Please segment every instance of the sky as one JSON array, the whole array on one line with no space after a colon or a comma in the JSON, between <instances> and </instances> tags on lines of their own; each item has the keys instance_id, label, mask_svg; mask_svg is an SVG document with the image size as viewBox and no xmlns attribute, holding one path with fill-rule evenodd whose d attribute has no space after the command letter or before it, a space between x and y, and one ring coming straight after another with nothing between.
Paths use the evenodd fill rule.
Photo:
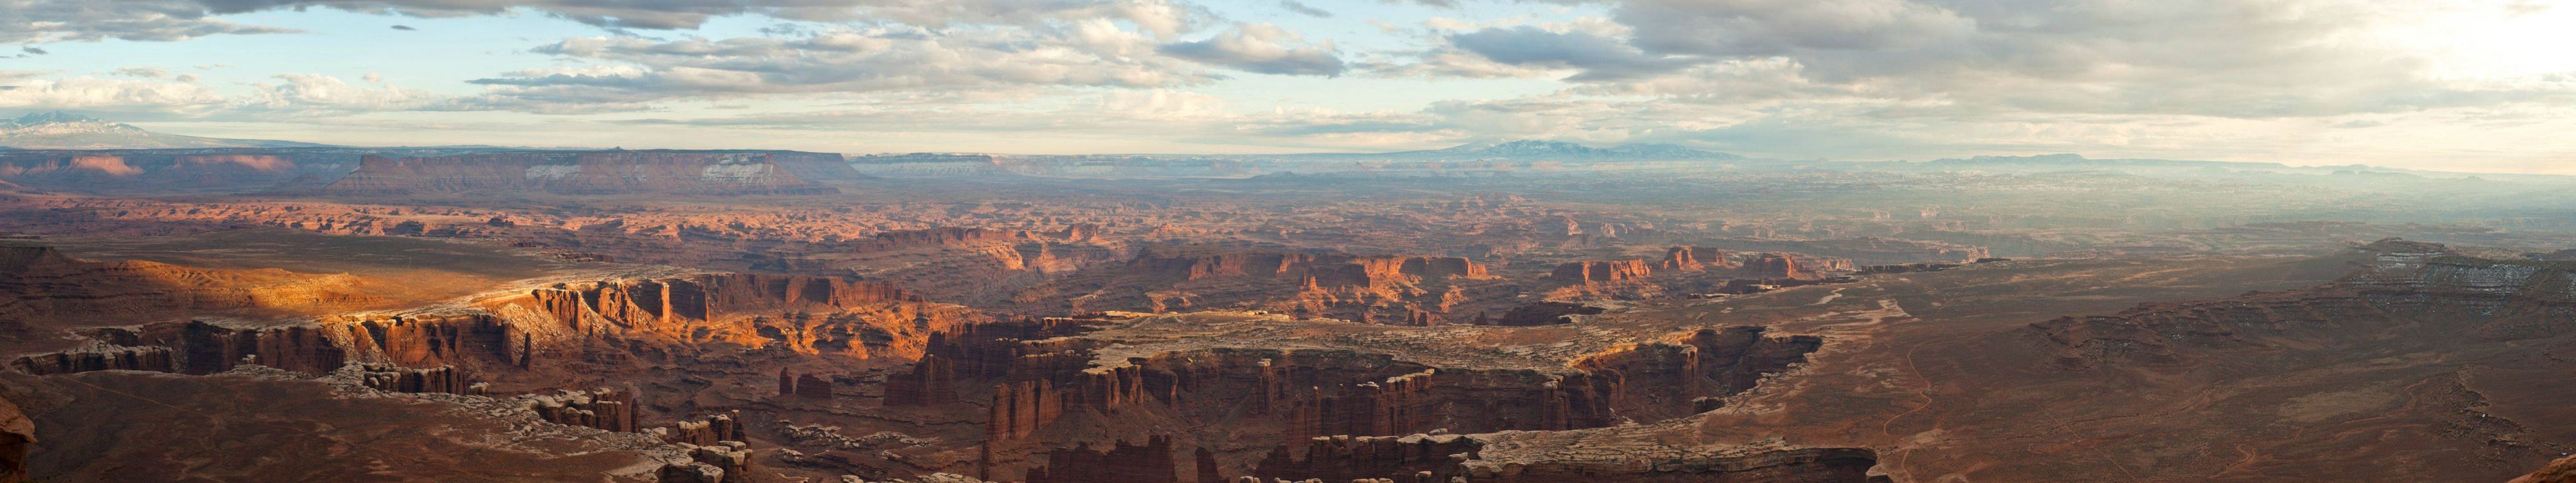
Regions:
<instances>
[{"instance_id":1,"label":"sky","mask_svg":"<svg viewBox=\"0 0 2576 483\"><path fill-rule=\"evenodd\" d=\"M1541 139L1600 145L1651 142L1780 159L1919 160L1976 155L2077 153L2089 156L2374 165L2464 171L2576 174L2576 30L2576 0L262 0L0 0L0 114L61 109L175 134L382 146L471 144L651 148L771 148L856 153L942 151L1017 153L1265 153L1426 149L1477 141Z\"/></svg>"}]
</instances>

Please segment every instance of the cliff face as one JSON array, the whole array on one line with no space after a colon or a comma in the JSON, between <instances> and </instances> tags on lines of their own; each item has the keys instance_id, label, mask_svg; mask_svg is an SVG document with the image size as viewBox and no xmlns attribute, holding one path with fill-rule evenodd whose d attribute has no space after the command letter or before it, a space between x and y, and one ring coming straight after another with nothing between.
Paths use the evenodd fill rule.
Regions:
<instances>
[{"instance_id":1,"label":"cliff face","mask_svg":"<svg viewBox=\"0 0 2576 483\"><path fill-rule=\"evenodd\" d=\"M358 156L353 154L255 150L194 150L186 151L29 152L0 154L0 181L40 189L77 192L186 191L205 190L244 191L261 189L300 178L334 180L354 169Z\"/></svg>"},{"instance_id":2,"label":"cliff face","mask_svg":"<svg viewBox=\"0 0 2576 483\"><path fill-rule=\"evenodd\" d=\"M1386 457L1400 454L1391 437L1437 430L1463 433L1598 428L1633 420L1661 420L1706 410L1703 400L1747 390L1764 374L1780 372L1822 344L1813 336L1772 337L1752 326L1681 333L1660 342L1622 345L1574 359L1563 371L1478 367L1436 367L1386 354L1352 350L1219 347L1158 352L1119 359L1101 353L1112 348L1084 319L1046 319L971 326L935 336L928 354L908 372L889 376L887 405L937 408L988 393L984 457L1001 478L1025 467L1029 481L1155 481L1200 481L1199 475L1305 478L1411 478L1417 470L1464 476L1469 471L1447 456L1466 446L1452 437L1419 449L1449 451L1399 462L1349 460L1350 455L1289 458L1307 452L1310 440L1389 435ZM1165 428L1133 421L1169 421Z\"/></svg>"},{"instance_id":3,"label":"cliff face","mask_svg":"<svg viewBox=\"0 0 2576 483\"><path fill-rule=\"evenodd\" d=\"M1145 248L1125 263L1077 273L1024 289L1012 297L1024 313L1088 312L1110 310L1157 312L1217 308L1254 309L1393 324L1416 325L1467 321L1475 312L1518 293L1478 263L1461 257L1436 257L1295 253L1194 246L1161 246Z\"/></svg>"},{"instance_id":4,"label":"cliff face","mask_svg":"<svg viewBox=\"0 0 2576 483\"><path fill-rule=\"evenodd\" d=\"M583 341L631 341L629 349L686 354L706 344L761 348L785 353L908 360L921 357L930 331L950 330L982 316L964 307L928 303L888 285L825 277L729 274L669 278L556 284L477 300L469 308L416 313L329 317L305 325L241 327L198 321L146 324L136 328L92 328L90 347L20 357L9 364L21 372L48 374L117 369L206 374L223 371L245 362L312 374L329 373L350 362L390 364L380 376L385 389L409 392L468 392L473 374L510 374L542 365L595 363L603 356Z\"/></svg>"},{"instance_id":5,"label":"cliff face","mask_svg":"<svg viewBox=\"0 0 2576 483\"><path fill-rule=\"evenodd\" d=\"M321 193L343 195L393 195L532 192L574 195L598 195L648 193L724 195L757 194L797 195L838 193L837 189L812 184L795 173L824 174L831 163L816 163L816 153L659 151L616 151L608 152L524 152L399 159L370 155L361 159L357 171L321 189Z\"/></svg>"},{"instance_id":6,"label":"cliff face","mask_svg":"<svg viewBox=\"0 0 2576 483\"><path fill-rule=\"evenodd\" d=\"M828 354L862 358L889 357L908 360L920 357L929 332L948 329L981 317L974 312L959 306L929 303L889 284L825 277L742 274L717 274L675 278L558 284L478 301L477 306L531 332L536 339L589 338L639 339L689 343L723 343L757 347L777 346L801 354Z\"/></svg>"},{"instance_id":7,"label":"cliff face","mask_svg":"<svg viewBox=\"0 0 2576 483\"><path fill-rule=\"evenodd\" d=\"M1645 279L1654 272L1643 259L1629 259L1631 260L1572 262L1560 265L1552 271L1551 276L1558 279L1589 282L1617 282Z\"/></svg>"},{"instance_id":8,"label":"cliff face","mask_svg":"<svg viewBox=\"0 0 2576 483\"><path fill-rule=\"evenodd\" d=\"M1739 267L1743 264L1735 259L1736 255L1729 251L1706 247L1688 246L1669 247L1665 256L1656 264L1656 268L1665 270L1729 269Z\"/></svg>"}]
</instances>

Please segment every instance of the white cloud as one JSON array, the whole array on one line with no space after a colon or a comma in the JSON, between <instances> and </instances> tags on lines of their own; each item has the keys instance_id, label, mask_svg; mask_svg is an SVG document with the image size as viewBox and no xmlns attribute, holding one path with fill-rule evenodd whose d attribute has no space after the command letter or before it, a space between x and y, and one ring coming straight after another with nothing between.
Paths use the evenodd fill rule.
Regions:
<instances>
[{"instance_id":1,"label":"white cloud","mask_svg":"<svg viewBox=\"0 0 2576 483\"><path fill-rule=\"evenodd\" d=\"M1158 48L1161 53L1202 63L1256 73L1286 75L1338 76L1347 68L1331 41L1305 46L1302 36L1273 25L1266 24L1238 24L1233 29L1204 40L1168 44Z\"/></svg>"}]
</instances>

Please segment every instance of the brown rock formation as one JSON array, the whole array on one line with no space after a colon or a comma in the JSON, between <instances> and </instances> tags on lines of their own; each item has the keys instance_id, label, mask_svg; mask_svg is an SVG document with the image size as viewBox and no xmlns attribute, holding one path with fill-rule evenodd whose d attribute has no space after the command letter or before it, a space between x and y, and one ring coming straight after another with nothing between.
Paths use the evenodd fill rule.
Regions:
<instances>
[{"instance_id":1,"label":"brown rock formation","mask_svg":"<svg viewBox=\"0 0 2576 483\"><path fill-rule=\"evenodd\" d=\"M567 390L551 395L538 396L529 401L530 407L544 420L560 424L589 427L616 432L635 432L639 428L637 424L638 411L634 390L602 388L582 391Z\"/></svg>"},{"instance_id":2,"label":"brown rock formation","mask_svg":"<svg viewBox=\"0 0 2576 483\"><path fill-rule=\"evenodd\" d=\"M1641 280L1652 275L1653 269L1642 259L1630 259L1628 260L1571 262L1557 266L1551 273L1551 277L1566 280L1589 282L1615 282Z\"/></svg>"},{"instance_id":3,"label":"brown rock formation","mask_svg":"<svg viewBox=\"0 0 2576 483\"><path fill-rule=\"evenodd\" d=\"M445 365L428 368L407 368L390 364L364 364L359 367L362 385L381 390L408 393L427 393L474 394L478 392L474 382L460 369Z\"/></svg>"},{"instance_id":4,"label":"brown rock formation","mask_svg":"<svg viewBox=\"0 0 2576 483\"><path fill-rule=\"evenodd\" d=\"M2560 458L2531 473L2514 479L2506 483L2576 483L2576 456L2569 456Z\"/></svg>"},{"instance_id":5,"label":"brown rock formation","mask_svg":"<svg viewBox=\"0 0 2576 483\"><path fill-rule=\"evenodd\" d=\"M15 404L5 399L0 399L0 483L19 483L27 481L29 475L27 466L29 453L36 441L34 422Z\"/></svg>"},{"instance_id":6,"label":"brown rock formation","mask_svg":"<svg viewBox=\"0 0 2576 483\"><path fill-rule=\"evenodd\" d=\"M1683 271L1713 268L1718 269L1727 269L1741 266L1741 262L1734 260L1734 253L1714 248L1691 246L1678 246L1668 248L1665 257L1656 264L1657 269Z\"/></svg>"},{"instance_id":7,"label":"brown rock formation","mask_svg":"<svg viewBox=\"0 0 2576 483\"><path fill-rule=\"evenodd\" d=\"M667 442L691 444L701 446L714 446L726 441L749 441L745 434L741 413L738 409L719 414L711 415L696 419L680 421L670 426L651 428L645 431Z\"/></svg>"},{"instance_id":8,"label":"brown rock formation","mask_svg":"<svg viewBox=\"0 0 2576 483\"><path fill-rule=\"evenodd\" d=\"M1789 254L1781 253L1762 253L1745 263L1744 268L1758 277L1767 278L1804 279L1819 277L1812 268L1804 266L1799 259Z\"/></svg>"},{"instance_id":9,"label":"brown rock formation","mask_svg":"<svg viewBox=\"0 0 2576 483\"><path fill-rule=\"evenodd\" d=\"M1029 470L1025 479L1028 483L1161 483L1181 481L1177 472L1170 438L1161 436L1149 437L1145 444L1133 445L1120 441L1101 451L1093 451L1087 443L1047 452L1047 466Z\"/></svg>"},{"instance_id":10,"label":"brown rock formation","mask_svg":"<svg viewBox=\"0 0 2576 483\"><path fill-rule=\"evenodd\" d=\"M915 363L909 372L890 376L886 384L886 393L884 404L890 406L919 406L955 404L959 401L955 370L952 362L935 354L927 354Z\"/></svg>"},{"instance_id":11,"label":"brown rock formation","mask_svg":"<svg viewBox=\"0 0 2576 483\"><path fill-rule=\"evenodd\" d=\"M1309 439L1302 445L1284 445L1274 449L1261 460L1255 474L1273 478L1316 478L1328 481L1349 481L1373 478L1386 478L1401 482L1447 482L1450 478L1466 476L1459 463L1474 459L1481 446L1480 441L1454 434L1427 435L1417 434L1406 436L1321 436Z\"/></svg>"},{"instance_id":12,"label":"brown rock formation","mask_svg":"<svg viewBox=\"0 0 2576 483\"><path fill-rule=\"evenodd\" d=\"M1433 324L1462 313L1461 308L1507 299L1514 293L1481 264L1461 257L1383 256L1281 252L1210 246L1151 246L1126 263L1077 273L1022 290L1012 298L1026 312L1087 312L1107 310L1160 312L1212 308L1242 308L1408 325Z\"/></svg>"}]
</instances>

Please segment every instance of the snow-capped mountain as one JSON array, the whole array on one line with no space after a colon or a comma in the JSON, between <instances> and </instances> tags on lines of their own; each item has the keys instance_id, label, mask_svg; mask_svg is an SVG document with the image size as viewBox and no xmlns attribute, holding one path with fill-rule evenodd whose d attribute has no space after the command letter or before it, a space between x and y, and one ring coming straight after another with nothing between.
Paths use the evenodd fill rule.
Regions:
<instances>
[{"instance_id":1,"label":"snow-capped mountain","mask_svg":"<svg viewBox=\"0 0 2576 483\"><path fill-rule=\"evenodd\" d=\"M318 144L284 141L211 138L157 133L126 124L110 122L91 117L57 111L27 114L13 119L0 119L0 146L22 149L99 149L154 148L245 147L280 147L323 146Z\"/></svg>"}]
</instances>

